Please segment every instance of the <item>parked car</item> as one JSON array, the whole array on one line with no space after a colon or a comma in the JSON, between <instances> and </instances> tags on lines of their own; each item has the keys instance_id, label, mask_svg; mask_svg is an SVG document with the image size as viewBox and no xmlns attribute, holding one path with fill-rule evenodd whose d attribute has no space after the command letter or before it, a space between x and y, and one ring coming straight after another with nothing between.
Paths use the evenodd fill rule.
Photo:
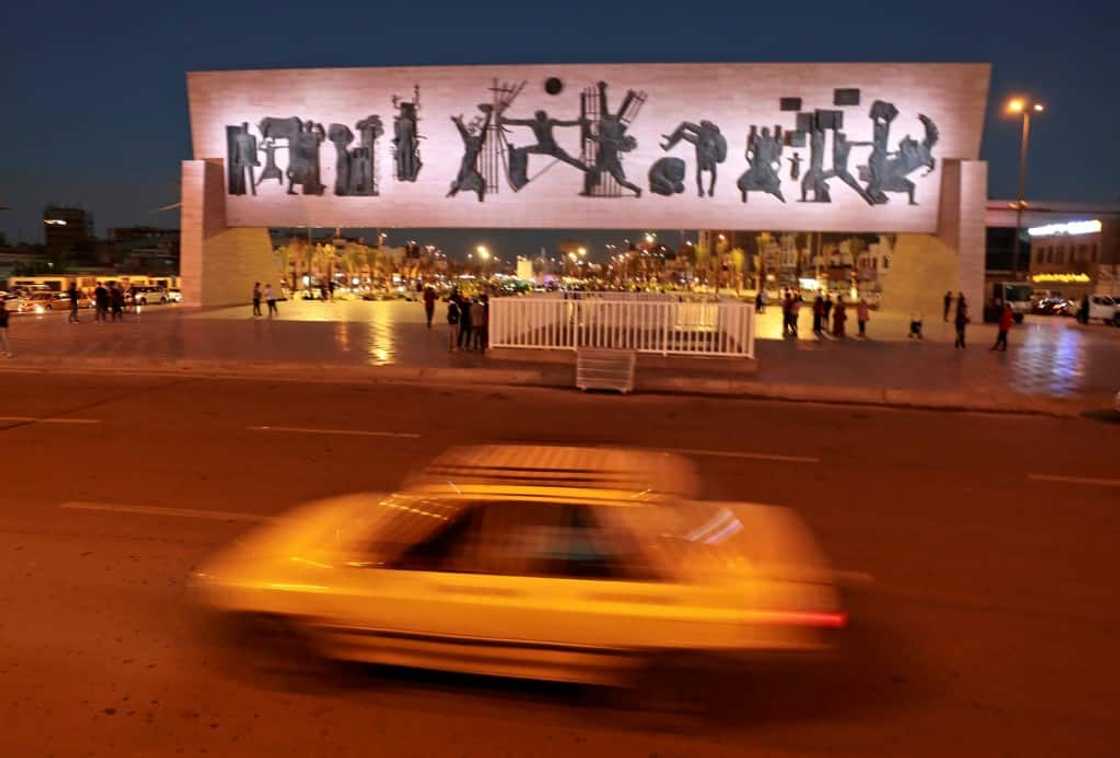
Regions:
<instances>
[{"instance_id":1,"label":"parked car","mask_svg":"<svg viewBox=\"0 0 1120 758\"><path fill-rule=\"evenodd\" d=\"M1089 308L1088 321L1091 322L1098 320L1104 323L1116 325L1118 323L1117 318L1117 310L1120 305L1112 297L1101 295L1093 295L1089 297Z\"/></svg>"},{"instance_id":2,"label":"parked car","mask_svg":"<svg viewBox=\"0 0 1120 758\"><path fill-rule=\"evenodd\" d=\"M739 502L697 500L698 478L687 459L668 453L622 449L510 445L487 445L449 450L395 494L359 494L318 501L256 532L205 564L192 579L223 620L235 619L262 634L248 649L251 655L265 655L261 640L296 639L322 657L525 678L623 684L634 669L678 660L683 654L724 664L740 657L825 650L846 621L831 572L802 521L787 508Z\"/></svg>"},{"instance_id":3,"label":"parked car","mask_svg":"<svg viewBox=\"0 0 1120 758\"><path fill-rule=\"evenodd\" d=\"M1059 296L1049 296L1036 301L1032 309L1033 313L1041 315L1073 315L1076 309L1076 304L1066 298Z\"/></svg>"},{"instance_id":4,"label":"parked car","mask_svg":"<svg viewBox=\"0 0 1120 758\"><path fill-rule=\"evenodd\" d=\"M48 311L65 309L69 307L68 302L64 303L58 299L60 294L49 290L31 292L17 299L15 307L10 309L16 312L33 313L44 313Z\"/></svg>"},{"instance_id":5,"label":"parked car","mask_svg":"<svg viewBox=\"0 0 1120 758\"><path fill-rule=\"evenodd\" d=\"M166 304L169 300L168 291L160 287L146 286L130 287L126 296L131 303L142 305L157 304Z\"/></svg>"},{"instance_id":6,"label":"parked car","mask_svg":"<svg viewBox=\"0 0 1120 758\"><path fill-rule=\"evenodd\" d=\"M180 289L175 288L167 291L167 296L168 302L173 303L182 303L182 294Z\"/></svg>"}]
</instances>

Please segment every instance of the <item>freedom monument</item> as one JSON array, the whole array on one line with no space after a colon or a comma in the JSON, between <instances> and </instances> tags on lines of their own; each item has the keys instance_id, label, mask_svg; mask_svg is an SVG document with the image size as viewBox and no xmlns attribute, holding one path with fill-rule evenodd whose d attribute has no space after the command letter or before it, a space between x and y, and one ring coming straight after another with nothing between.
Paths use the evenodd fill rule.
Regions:
<instances>
[{"instance_id":1,"label":"freedom monument","mask_svg":"<svg viewBox=\"0 0 1120 758\"><path fill-rule=\"evenodd\" d=\"M983 285L987 167L978 159L990 74L988 64L910 64L870 63L529 65L192 72L187 75L193 156L182 165L182 266L184 301L209 306L244 301L251 282L275 279L268 227L655 228L897 233L892 271L892 301L931 309L947 289L961 290L978 303Z\"/></svg>"}]
</instances>

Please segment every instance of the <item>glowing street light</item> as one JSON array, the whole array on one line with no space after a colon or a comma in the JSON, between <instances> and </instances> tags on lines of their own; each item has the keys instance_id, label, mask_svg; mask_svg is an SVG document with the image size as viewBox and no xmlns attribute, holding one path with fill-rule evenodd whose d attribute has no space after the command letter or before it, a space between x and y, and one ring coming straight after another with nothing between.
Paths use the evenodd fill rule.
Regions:
<instances>
[{"instance_id":1,"label":"glowing street light","mask_svg":"<svg viewBox=\"0 0 1120 758\"><path fill-rule=\"evenodd\" d=\"M1016 208L1016 232L1014 240L1012 275L1013 280L1018 278L1021 243L1022 221L1022 213L1025 203L1024 198L1027 163L1027 153L1029 144L1031 112L1040 113L1046 108L1043 104L1032 101L1024 97L1014 97L1008 102L1006 109L1007 113L1022 117L1019 164L1019 177Z\"/></svg>"},{"instance_id":2,"label":"glowing street light","mask_svg":"<svg viewBox=\"0 0 1120 758\"><path fill-rule=\"evenodd\" d=\"M484 261L490 259L490 252L485 245L478 245L476 250L480 259Z\"/></svg>"}]
</instances>

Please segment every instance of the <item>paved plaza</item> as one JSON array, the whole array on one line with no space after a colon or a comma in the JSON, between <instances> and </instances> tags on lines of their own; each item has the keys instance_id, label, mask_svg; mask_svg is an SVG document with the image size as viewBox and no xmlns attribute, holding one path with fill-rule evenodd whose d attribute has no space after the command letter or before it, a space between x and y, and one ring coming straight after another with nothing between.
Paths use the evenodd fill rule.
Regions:
<instances>
[{"instance_id":1,"label":"paved plaza","mask_svg":"<svg viewBox=\"0 0 1120 758\"><path fill-rule=\"evenodd\" d=\"M11 333L16 359L0 364L6 367L113 367L147 369L242 365L248 367L301 366L329 373L333 368L530 369L541 364L501 360L471 352L448 352L444 307L440 305L432 330L426 327L420 302L281 302L278 318L251 318L247 306L198 311L174 306L150 307L139 316L129 313L123 323L94 324L92 313L83 311L80 325L67 325L64 313L13 317ZM954 350L952 325L939 318L925 321L925 340L907 339L908 319L904 314L872 312L867 339L818 339L811 334L811 316L803 309L799 339L781 338L780 308L771 307L758 318L756 352L759 366L751 381L767 386L971 393L1049 398L1077 398L1101 404L1120 388L1120 329L1099 325L1083 326L1062 317L1035 317L1014 328L1008 353L989 352L995 333L991 325L970 324L968 350ZM710 373L706 359L680 359L672 370L682 377Z\"/></svg>"}]
</instances>

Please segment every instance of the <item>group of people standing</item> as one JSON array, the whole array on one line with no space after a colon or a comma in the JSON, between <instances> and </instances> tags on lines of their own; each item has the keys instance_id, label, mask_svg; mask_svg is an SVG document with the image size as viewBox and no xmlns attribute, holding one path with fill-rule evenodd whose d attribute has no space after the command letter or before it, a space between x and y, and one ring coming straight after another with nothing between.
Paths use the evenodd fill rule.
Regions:
<instances>
[{"instance_id":1,"label":"group of people standing","mask_svg":"<svg viewBox=\"0 0 1120 758\"><path fill-rule=\"evenodd\" d=\"M252 315L254 318L262 316L261 304L263 299L267 304L269 319L278 314L277 299L272 288L271 284L265 284L263 290L260 283L255 281L252 292Z\"/></svg>"},{"instance_id":2,"label":"group of people standing","mask_svg":"<svg viewBox=\"0 0 1120 758\"><path fill-rule=\"evenodd\" d=\"M93 296L95 315L95 322L111 321L122 321L126 303L125 289L115 282L109 282L107 286L103 282L98 284L94 291ZM75 282L71 282L67 292L69 303L68 323L80 323L79 310L82 294L78 289Z\"/></svg>"},{"instance_id":3,"label":"group of people standing","mask_svg":"<svg viewBox=\"0 0 1120 758\"><path fill-rule=\"evenodd\" d=\"M833 301L831 294L818 292L812 303L812 334L822 338L827 332L834 338L842 339L846 337L846 323L848 319L848 307L842 295ZM797 339L799 332L799 323L800 311L804 301L800 293L788 288L782 293L783 335ZM855 306L859 337L866 338L866 326L870 319L870 308L862 298Z\"/></svg>"},{"instance_id":4,"label":"group of people standing","mask_svg":"<svg viewBox=\"0 0 1120 758\"><path fill-rule=\"evenodd\" d=\"M463 296L456 287L451 293L447 302L447 321L449 328L449 351L464 350L476 350L483 352L488 348L489 328L489 296L484 294L474 298ZM427 313L429 329L434 308L434 290L431 298L425 292L425 306Z\"/></svg>"}]
</instances>

